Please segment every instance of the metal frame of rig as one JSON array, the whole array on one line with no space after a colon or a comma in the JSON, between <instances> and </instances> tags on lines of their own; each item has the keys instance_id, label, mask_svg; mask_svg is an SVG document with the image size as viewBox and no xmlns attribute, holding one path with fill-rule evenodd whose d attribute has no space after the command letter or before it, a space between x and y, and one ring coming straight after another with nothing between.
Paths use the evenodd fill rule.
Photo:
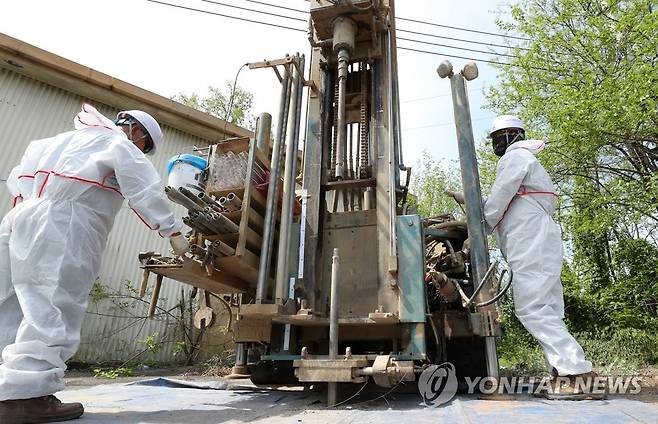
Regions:
<instances>
[{"instance_id":1,"label":"metal frame of rig","mask_svg":"<svg viewBox=\"0 0 658 424\"><path fill-rule=\"evenodd\" d=\"M305 57L298 54L279 59L248 64L251 69L272 68L281 86L280 107L275 137L270 137L271 115L261 114L254 139L228 139L207 148L209 167L202 175L203 193L196 195L185 188L167 187L167 196L190 211L184 222L191 227L192 252L183 258L163 258L152 255L141 255L145 276L142 294L150 272L158 275L157 289L165 276L216 294L229 295L237 302L232 335L236 344L236 374L250 374L254 383L329 382L328 404L336 404L336 383L360 383L371 377L378 386L391 387L404 381L414 381L425 365L450 361L456 366L458 376L498 376L494 337L500 332L495 304L505 272L496 279L489 257L483 222L479 182L465 81L478 76L474 63L456 75L447 61L439 67L440 75L451 79L466 205L466 223L448 214L423 219L413 212L408 191L411 171L402 161L394 9L393 0L310 0L309 39L312 46L309 78L304 78ZM301 157L299 152L303 91L308 90L305 140ZM211 322L212 314L205 304L196 315L201 325Z\"/></svg>"}]
</instances>

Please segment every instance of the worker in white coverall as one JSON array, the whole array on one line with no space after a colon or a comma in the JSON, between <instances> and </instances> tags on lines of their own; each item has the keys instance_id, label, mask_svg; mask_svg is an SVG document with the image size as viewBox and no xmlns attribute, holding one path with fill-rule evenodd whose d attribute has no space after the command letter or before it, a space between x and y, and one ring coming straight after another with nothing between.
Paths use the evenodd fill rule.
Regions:
<instances>
[{"instance_id":1,"label":"worker in white coverall","mask_svg":"<svg viewBox=\"0 0 658 424\"><path fill-rule=\"evenodd\" d=\"M560 279L563 256L563 248L560 229L552 217L556 209L558 196L550 177L535 156L545 147L545 142L540 140L525 140L525 129L521 120L511 115L503 115L494 119L490 134L495 155L502 157L497 164L496 177L490 195L483 203L487 234L495 233L498 244L513 273L513 296L516 315L525 328L538 340L553 376L591 378L592 364L586 360L583 349L568 331L564 322L564 309L563 290ZM565 396L578 395L571 384L571 390L565 386L561 391ZM458 201L464 203L464 198L462 193L446 191Z\"/></svg>"},{"instance_id":2,"label":"worker in white coverall","mask_svg":"<svg viewBox=\"0 0 658 424\"><path fill-rule=\"evenodd\" d=\"M153 153L163 134L154 118L142 111L121 112L114 123L86 103L74 121L76 130L30 143L20 163L10 174L8 185L13 195L13 208L0 223L0 370L0 423L51 422L77 418L84 412L80 403L64 404L51 395L65 388L62 380L67 362L79 347L81 327L93 281L97 278L108 235L124 199L144 223L164 237L169 237L175 254L183 255L188 249L187 240L181 235L182 223L173 216L163 195L159 176L144 153Z\"/></svg>"}]
</instances>

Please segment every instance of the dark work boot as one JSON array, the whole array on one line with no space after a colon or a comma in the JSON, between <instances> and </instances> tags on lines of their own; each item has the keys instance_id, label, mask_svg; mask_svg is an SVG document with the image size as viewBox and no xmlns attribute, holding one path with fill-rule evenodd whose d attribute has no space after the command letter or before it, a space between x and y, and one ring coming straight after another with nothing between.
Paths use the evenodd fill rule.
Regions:
<instances>
[{"instance_id":1,"label":"dark work boot","mask_svg":"<svg viewBox=\"0 0 658 424\"><path fill-rule=\"evenodd\" d=\"M63 403L53 395L36 398L0 401L0 423L7 424L22 424L45 423L72 420L81 416L84 411L83 405L79 403Z\"/></svg>"},{"instance_id":2,"label":"dark work boot","mask_svg":"<svg viewBox=\"0 0 658 424\"><path fill-rule=\"evenodd\" d=\"M608 389L607 384L607 379L603 378L599 379L597 374L593 372L561 377L554 377L550 388L551 389L537 394L542 397L552 400L603 400L606 398Z\"/></svg>"}]
</instances>

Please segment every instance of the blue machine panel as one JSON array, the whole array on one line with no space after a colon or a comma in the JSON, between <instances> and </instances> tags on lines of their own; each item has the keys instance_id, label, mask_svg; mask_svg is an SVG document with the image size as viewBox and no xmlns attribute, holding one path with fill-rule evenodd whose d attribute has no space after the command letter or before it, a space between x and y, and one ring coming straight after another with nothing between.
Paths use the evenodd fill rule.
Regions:
<instances>
[{"instance_id":1,"label":"blue machine panel","mask_svg":"<svg viewBox=\"0 0 658 424\"><path fill-rule=\"evenodd\" d=\"M401 322L409 322L424 323L426 307L424 281L425 256L421 222L419 215L405 215L397 217L398 276L398 284L400 291L400 299L399 316Z\"/></svg>"}]
</instances>

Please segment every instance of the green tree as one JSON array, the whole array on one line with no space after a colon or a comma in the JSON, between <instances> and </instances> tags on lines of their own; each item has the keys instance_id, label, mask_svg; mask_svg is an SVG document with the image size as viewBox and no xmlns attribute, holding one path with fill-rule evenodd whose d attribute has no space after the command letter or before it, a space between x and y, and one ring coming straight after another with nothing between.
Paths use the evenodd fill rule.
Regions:
<instances>
[{"instance_id":1,"label":"green tree","mask_svg":"<svg viewBox=\"0 0 658 424\"><path fill-rule=\"evenodd\" d=\"M658 4L653 0L523 0L511 8L511 21L498 23L503 29L520 34L527 39L512 49L515 57L508 60L511 66L500 65L499 84L488 92L490 107L500 113L517 113L528 123L530 136L545 136L549 143L540 158L553 177L561 196L559 217L572 258L569 269L574 273L564 279L568 307L571 300L588 303L594 311L607 302L613 302L600 322L618 325L648 325L646 319L655 324L656 310L647 305L655 304L655 283L658 218L658 39Z\"/></svg>"},{"instance_id":2,"label":"green tree","mask_svg":"<svg viewBox=\"0 0 658 424\"><path fill-rule=\"evenodd\" d=\"M179 93L170 98L173 100L222 119L226 120L231 123L242 126L249 129L253 129L255 124L255 118L252 113L253 105L253 94L236 85L233 91L233 81L226 81L223 89L211 86L209 86L207 95L201 96L195 93L189 94L183 93Z\"/></svg>"},{"instance_id":3,"label":"green tree","mask_svg":"<svg viewBox=\"0 0 658 424\"><path fill-rule=\"evenodd\" d=\"M419 214L424 217L431 217L446 213L451 213L457 217L462 214L461 210L454 200L450 197L444 194L444 190L461 190L461 184L458 164L448 165L443 161L436 161L425 151L423 151L416 167L414 167L414 174L412 178L411 191L414 195Z\"/></svg>"}]
</instances>

